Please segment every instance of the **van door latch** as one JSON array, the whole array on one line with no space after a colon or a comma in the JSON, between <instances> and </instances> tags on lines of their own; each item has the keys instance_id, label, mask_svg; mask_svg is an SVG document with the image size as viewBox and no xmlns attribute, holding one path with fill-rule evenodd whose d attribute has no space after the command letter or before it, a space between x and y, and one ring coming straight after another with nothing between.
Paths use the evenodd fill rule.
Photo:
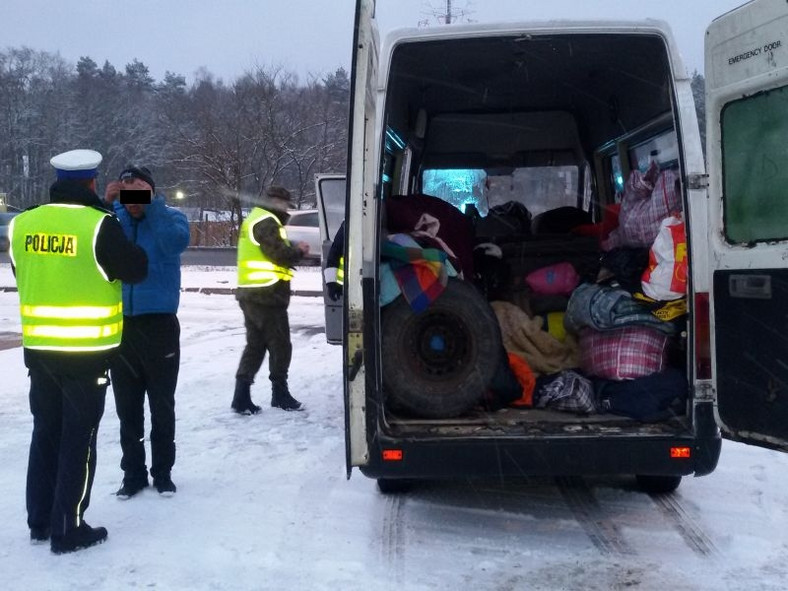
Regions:
<instances>
[{"instance_id":1,"label":"van door latch","mask_svg":"<svg viewBox=\"0 0 788 591\"><path fill-rule=\"evenodd\" d=\"M708 178L708 174L692 173L687 175L688 189L694 190L707 189L709 183Z\"/></svg>"}]
</instances>

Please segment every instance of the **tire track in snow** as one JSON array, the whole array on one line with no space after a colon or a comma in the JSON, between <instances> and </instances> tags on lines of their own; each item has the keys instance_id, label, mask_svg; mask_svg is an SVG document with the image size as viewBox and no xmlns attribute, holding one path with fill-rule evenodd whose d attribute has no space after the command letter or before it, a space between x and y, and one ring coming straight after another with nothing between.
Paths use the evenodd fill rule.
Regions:
<instances>
[{"instance_id":1,"label":"tire track in snow","mask_svg":"<svg viewBox=\"0 0 788 591\"><path fill-rule=\"evenodd\" d=\"M593 544L602 554L609 555L620 554L632 556L638 554L626 540L616 524L611 521L585 483L581 478L567 477L558 477L556 483L561 494L574 516Z\"/></svg>"},{"instance_id":2,"label":"tire track in snow","mask_svg":"<svg viewBox=\"0 0 788 591\"><path fill-rule=\"evenodd\" d=\"M700 526L685 509L680 502L679 497L675 494L662 495L658 494L649 494L663 516L671 522L683 540L694 553L704 557L715 555L718 551L712 540L708 537Z\"/></svg>"},{"instance_id":3,"label":"tire track in snow","mask_svg":"<svg viewBox=\"0 0 788 591\"><path fill-rule=\"evenodd\" d=\"M391 588L395 589L400 587L404 582L405 565L404 556L406 543L403 522L403 506L406 495L400 494L390 494L385 496L385 501L381 540L381 557L391 574Z\"/></svg>"}]
</instances>

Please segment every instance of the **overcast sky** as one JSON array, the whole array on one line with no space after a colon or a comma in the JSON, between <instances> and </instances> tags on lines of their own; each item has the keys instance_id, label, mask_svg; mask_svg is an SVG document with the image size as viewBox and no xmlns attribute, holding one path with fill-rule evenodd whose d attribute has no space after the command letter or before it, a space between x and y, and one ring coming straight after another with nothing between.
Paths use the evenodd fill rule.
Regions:
<instances>
[{"instance_id":1,"label":"overcast sky","mask_svg":"<svg viewBox=\"0 0 788 591\"><path fill-rule=\"evenodd\" d=\"M154 78L161 80L167 70L186 76L189 82L200 67L229 82L254 66L280 66L299 75L303 82L309 75L321 76L342 66L349 68L355 0L1 0L0 5L0 48L23 46L58 53L72 63L87 55L100 65L106 60L120 70L135 58L146 64ZM715 16L744 3L740 0L452 0L453 11L477 22L566 18L663 19L671 25L688 71L703 71L703 39L706 27ZM377 0L381 36L394 27L414 27L425 21L437 25L436 14L446 11L446 0Z\"/></svg>"}]
</instances>

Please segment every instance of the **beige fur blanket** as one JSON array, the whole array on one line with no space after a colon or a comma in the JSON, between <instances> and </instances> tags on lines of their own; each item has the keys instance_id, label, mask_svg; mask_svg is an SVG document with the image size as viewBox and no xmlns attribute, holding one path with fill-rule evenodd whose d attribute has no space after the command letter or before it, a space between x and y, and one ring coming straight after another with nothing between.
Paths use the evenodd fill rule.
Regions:
<instances>
[{"instance_id":1,"label":"beige fur blanket","mask_svg":"<svg viewBox=\"0 0 788 591\"><path fill-rule=\"evenodd\" d=\"M543 321L541 317L530 318L522 309L515 305L504 301L493 301L491 305L497 317L501 329L504 345L507 351L519 354L527 360L532 370L537 374L551 374L566 369L579 367L579 354L577 341L568 333L564 343L558 340L543 329Z\"/></svg>"}]
</instances>

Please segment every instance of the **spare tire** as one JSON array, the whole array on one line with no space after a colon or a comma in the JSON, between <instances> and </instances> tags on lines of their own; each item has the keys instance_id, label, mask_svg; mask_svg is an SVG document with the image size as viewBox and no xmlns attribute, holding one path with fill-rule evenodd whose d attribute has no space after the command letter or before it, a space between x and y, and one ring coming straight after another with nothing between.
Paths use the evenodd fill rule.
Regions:
<instances>
[{"instance_id":1,"label":"spare tire","mask_svg":"<svg viewBox=\"0 0 788 591\"><path fill-rule=\"evenodd\" d=\"M500 331L495 313L484 298L471 283L450 277L445 291L423 312L415 314L402 296L382 310L382 378L387 403L425 418L448 418L460 415L478 403L491 382L500 361L503 350Z\"/></svg>"}]
</instances>

